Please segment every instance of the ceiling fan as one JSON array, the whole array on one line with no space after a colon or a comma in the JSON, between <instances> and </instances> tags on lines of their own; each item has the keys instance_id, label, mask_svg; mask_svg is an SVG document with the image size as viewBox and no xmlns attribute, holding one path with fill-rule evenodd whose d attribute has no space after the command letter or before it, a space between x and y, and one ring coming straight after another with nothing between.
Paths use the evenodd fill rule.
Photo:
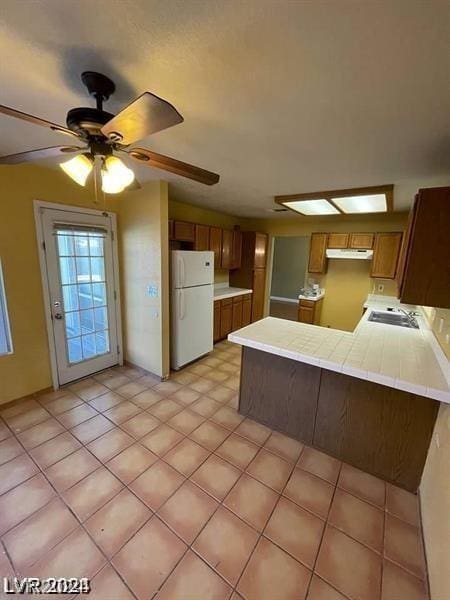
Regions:
<instances>
[{"instance_id":1,"label":"ceiling fan","mask_svg":"<svg viewBox=\"0 0 450 600\"><path fill-rule=\"evenodd\" d=\"M65 127L9 107L0 105L0 113L57 131L71 136L80 142L84 142L86 146L70 145L48 147L0 157L0 164L16 164L61 156L76 155L59 166L75 181L84 186L89 175L96 165L100 164L100 173L103 192L116 193L138 186L133 173L116 154L130 158L144 165L164 170L207 185L217 184L220 175L157 153L145 148L128 147L140 139L183 122L183 118L173 105L161 98L149 92L145 92L114 116L103 110L103 104L115 90L115 83L103 74L90 71L82 72L81 78L89 93L96 101L96 108L74 108L68 111Z\"/></svg>"}]
</instances>

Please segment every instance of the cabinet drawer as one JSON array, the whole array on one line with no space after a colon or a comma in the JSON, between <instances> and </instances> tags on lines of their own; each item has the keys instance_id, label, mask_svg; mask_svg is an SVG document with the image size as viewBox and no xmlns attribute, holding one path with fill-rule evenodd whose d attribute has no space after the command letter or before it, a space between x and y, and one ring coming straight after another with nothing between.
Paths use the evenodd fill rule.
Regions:
<instances>
[{"instance_id":1,"label":"cabinet drawer","mask_svg":"<svg viewBox=\"0 0 450 600\"><path fill-rule=\"evenodd\" d=\"M242 302L243 301L243 297L241 294L240 296L236 296L232 298L233 304Z\"/></svg>"},{"instance_id":2,"label":"cabinet drawer","mask_svg":"<svg viewBox=\"0 0 450 600\"><path fill-rule=\"evenodd\" d=\"M244 295L243 296L243 301L246 302L251 302L251 300L252 294L246 294Z\"/></svg>"},{"instance_id":3,"label":"cabinet drawer","mask_svg":"<svg viewBox=\"0 0 450 600\"><path fill-rule=\"evenodd\" d=\"M301 299L300 303L300 306L304 307L313 308L314 308L316 302L312 301Z\"/></svg>"},{"instance_id":4,"label":"cabinet drawer","mask_svg":"<svg viewBox=\"0 0 450 600\"><path fill-rule=\"evenodd\" d=\"M227 298L220 301L221 303L221 307L225 307L226 306L232 305L233 302L233 298Z\"/></svg>"}]
</instances>

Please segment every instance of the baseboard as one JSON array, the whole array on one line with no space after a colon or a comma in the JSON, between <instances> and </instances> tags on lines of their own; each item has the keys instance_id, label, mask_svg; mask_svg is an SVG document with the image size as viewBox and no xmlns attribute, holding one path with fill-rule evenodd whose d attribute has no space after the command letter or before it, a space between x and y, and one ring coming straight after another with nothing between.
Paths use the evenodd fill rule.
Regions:
<instances>
[{"instance_id":1,"label":"baseboard","mask_svg":"<svg viewBox=\"0 0 450 600\"><path fill-rule=\"evenodd\" d=\"M270 300L273 301L288 303L298 304L298 299L286 298L287 297L270 296Z\"/></svg>"}]
</instances>

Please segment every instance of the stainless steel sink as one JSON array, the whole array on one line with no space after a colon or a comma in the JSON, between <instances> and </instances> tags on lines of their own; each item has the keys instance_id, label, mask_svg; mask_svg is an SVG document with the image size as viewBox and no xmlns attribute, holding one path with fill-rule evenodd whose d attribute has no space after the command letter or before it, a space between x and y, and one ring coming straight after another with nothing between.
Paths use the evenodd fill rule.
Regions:
<instances>
[{"instance_id":1,"label":"stainless steel sink","mask_svg":"<svg viewBox=\"0 0 450 600\"><path fill-rule=\"evenodd\" d=\"M418 323L414 316L410 316L405 314L401 314L393 312L391 313L372 311L368 319L369 321L378 323L394 325L409 328L419 329Z\"/></svg>"}]
</instances>

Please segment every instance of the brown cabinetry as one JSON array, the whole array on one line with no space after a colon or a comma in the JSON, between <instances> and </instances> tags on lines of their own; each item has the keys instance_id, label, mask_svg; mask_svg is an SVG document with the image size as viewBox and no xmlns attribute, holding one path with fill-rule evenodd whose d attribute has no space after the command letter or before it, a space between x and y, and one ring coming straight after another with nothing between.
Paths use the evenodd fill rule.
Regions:
<instances>
[{"instance_id":1,"label":"brown cabinetry","mask_svg":"<svg viewBox=\"0 0 450 600\"><path fill-rule=\"evenodd\" d=\"M221 339L220 320L221 309L220 304L220 300L214 302L214 317L213 324L214 322L213 329L213 341L216 342Z\"/></svg>"},{"instance_id":2,"label":"brown cabinetry","mask_svg":"<svg viewBox=\"0 0 450 600\"><path fill-rule=\"evenodd\" d=\"M241 267L230 272L230 285L243 288L249 288L253 290L251 297L252 310L251 311L251 321L253 322L262 318L264 314L265 282L266 272L265 268L267 257L267 234L256 232L242 232L242 254Z\"/></svg>"},{"instance_id":3,"label":"brown cabinetry","mask_svg":"<svg viewBox=\"0 0 450 600\"><path fill-rule=\"evenodd\" d=\"M232 311L232 331L234 331L241 328L242 324L242 320L243 300L242 296L238 296L233 298Z\"/></svg>"},{"instance_id":4,"label":"brown cabinetry","mask_svg":"<svg viewBox=\"0 0 450 600\"><path fill-rule=\"evenodd\" d=\"M304 323L319 325L322 307L323 299L315 301L301 299L299 300L298 315L298 321Z\"/></svg>"},{"instance_id":5,"label":"brown cabinetry","mask_svg":"<svg viewBox=\"0 0 450 600\"><path fill-rule=\"evenodd\" d=\"M240 268L241 264L242 250L242 233L239 229L235 229L232 233L233 237L232 244L232 253L230 269L236 269Z\"/></svg>"},{"instance_id":6,"label":"brown cabinetry","mask_svg":"<svg viewBox=\"0 0 450 600\"><path fill-rule=\"evenodd\" d=\"M233 236L233 231L224 229L223 228L222 233L221 261L220 265L222 269L231 269L232 250Z\"/></svg>"},{"instance_id":7,"label":"brown cabinetry","mask_svg":"<svg viewBox=\"0 0 450 600\"><path fill-rule=\"evenodd\" d=\"M419 189L409 221L408 228L403 245L398 277L399 289L399 295L401 302L450 309L450 187Z\"/></svg>"},{"instance_id":8,"label":"brown cabinetry","mask_svg":"<svg viewBox=\"0 0 450 600\"><path fill-rule=\"evenodd\" d=\"M350 233L349 247L353 249L372 249L374 241L374 233Z\"/></svg>"},{"instance_id":9,"label":"brown cabinetry","mask_svg":"<svg viewBox=\"0 0 450 600\"><path fill-rule=\"evenodd\" d=\"M174 239L178 241L183 241L190 242L194 243L195 239L195 227L194 223L187 222L181 221L175 221L174 226Z\"/></svg>"},{"instance_id":10,"label":"brown cabinetry","mask_svg":"<svg viewBox=\"0 0 450 600\"><path fill-rule=\"evenodd\" d=\"M209 250L214 252L214 265L215 269L220 268L221 263L222 251L222 229L217 227L210 227L209 232Z\"/></svg>"},{"instance_id":11,"label":"brown cabinetry","mask_svg":"<svg viewBox=\"0 0 450 600\"><path fill-rule=\"evenodd\" d=\"M328 240L327 247L331 249L344 249L348 248L349 240L349 233L330 233L328 236Z\"/></svg>"},{"instance_id":12,"label":"brown cabinetry","mask_svg":"<svg viewBox=\"0 0 450 600\"><path fill-rule=\"evenodd\" d=\"M371 269L371 276L379 278L394 279L396 275L398 261L402 236L402 232L385 232L375 234L374 251Z\"/></svg>"},{"instance_id":13,"label":"brown cabinetry","mask_svg":"<svg viewBox=\"0 0 450 600\"><path fill-rule=\"evenodd\" d=\"M220 337L225 338L232 330L232 308L233 304L231 298L223 300L220 301Z\"/></svg>"},{"instance_id":14,"label":"brown cabinetry","mask_svg":"<svg viewBox=\"0 0 450 600\"><path fill-rule=\"evenodd\" d=\"M195 224L195 233L194 250L199 251L209 251L209 226L202 225L198 224Z\"/></svg>"},{"instance_id":15,"label":"brown cabinetry","mask_svg":"<svg viewBox=\"0 0 450 600\"><path fill-rule=\"evenodd\" d=\"M252 301L251 294L247 294L243 296L242 317L242 322L241 326L244 327L250 324L251 322L251 315Z\"/></svg>"},{"instance_id":16,"label":"brown cabinetry","mask_svg":"<svg viewBox=\"0 0 450 600\"><path fill-rule=\"evenodd\" d=\"M311 273L326 273L327 263L326 253L328 238L328 233L312 233L311 238L308 271Z\"/></svg>"}]
</instances>

